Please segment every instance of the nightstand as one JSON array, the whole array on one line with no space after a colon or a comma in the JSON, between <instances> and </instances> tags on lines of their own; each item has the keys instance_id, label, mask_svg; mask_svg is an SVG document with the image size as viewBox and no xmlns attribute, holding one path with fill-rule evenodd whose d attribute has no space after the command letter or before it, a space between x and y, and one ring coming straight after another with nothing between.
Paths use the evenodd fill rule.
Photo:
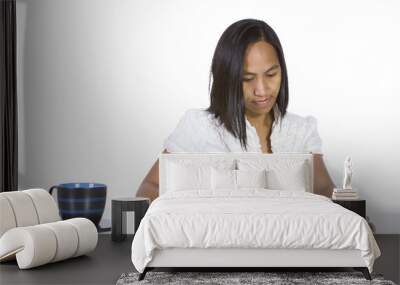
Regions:
<instances>
[{"instance_id":1,"label":"nightstand","mask_svg":"<svg viewBox=\"0 0 400 285\"><path fill-rule=\"evenodd\" d=\"M345 208L354 212L360 215L361 217L366 218L366 200L359 200L361 199L353 200L334 200L332 199L333 202L338 204Z\"/></svg>"},{"instance_id":2,"label":"nightstand","mask_svg":"<svg viewBox=\"0 0 400 285\"><path fill-rule=\"evenodd\" d=\"M126 216L126 212L134 211L135 221L134 220L135 234L140 223L146 212L150 204L150 199L142 197L128 197L124 198L112 198L112 241L122 241L126 239Z\"/></svg>"}]
</instances>

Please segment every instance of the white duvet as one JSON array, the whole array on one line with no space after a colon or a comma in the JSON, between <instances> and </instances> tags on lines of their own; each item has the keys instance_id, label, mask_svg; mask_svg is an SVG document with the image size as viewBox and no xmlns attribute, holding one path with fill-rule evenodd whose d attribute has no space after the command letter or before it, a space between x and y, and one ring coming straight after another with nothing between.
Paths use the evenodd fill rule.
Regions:
<instances>
[{"instance_id":1,"label":"white duvet","mask_svg":"<svg viewBox=\"0 0 400 285\"><path fill-rule=\"evenodd\" d=\"M326 197L306 192L252 189L247 190L221 192L217 195L204 192L200 194L196 191L183 191L167 193L159 197L153 201L135 234L132 245L132 261L136 269L141 273L152 258L154 249L175 248L288 248L317 249L359 249L367 267L371 273L374 261L381 254L371 230L366 220L354 213L334 203Z\"/></svg>"}]
</instances>

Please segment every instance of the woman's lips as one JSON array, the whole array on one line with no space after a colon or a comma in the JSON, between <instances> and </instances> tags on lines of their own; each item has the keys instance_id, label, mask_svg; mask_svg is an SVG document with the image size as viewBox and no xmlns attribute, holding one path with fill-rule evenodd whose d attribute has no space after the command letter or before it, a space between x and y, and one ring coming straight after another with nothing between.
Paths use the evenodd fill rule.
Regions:
<instances>
[{"instance_id":1,"label":"woman's lips","mask_svg":"<svg viewBox=\"0 0 400 285\"><path fill-rule=\"evenodd\" d=\"M261 107L265 106L271 101L272 97L273 96L270 96L259 100L253 101L256 105Z\"/></svg>"}]
</instances>

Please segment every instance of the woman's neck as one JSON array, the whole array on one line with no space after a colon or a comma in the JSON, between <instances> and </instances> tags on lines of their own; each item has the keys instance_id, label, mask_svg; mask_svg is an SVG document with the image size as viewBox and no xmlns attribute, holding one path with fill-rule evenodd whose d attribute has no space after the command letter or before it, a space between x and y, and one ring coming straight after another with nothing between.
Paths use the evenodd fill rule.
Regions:
<instances>
[{"instance_id":1,"label":"woman's neck","mask_svg":"<svg viewBox=\"0 0 400 285\"><path fill-rule=\"evenodd\" d=\"M245 115L250 124L258 130L265 130L265 129L269 130L272 126L272 124L274 120L274 116L272 110L271 111L267 113L268 114L254 116L246 113Z\"/></svg>"}]
</instances>

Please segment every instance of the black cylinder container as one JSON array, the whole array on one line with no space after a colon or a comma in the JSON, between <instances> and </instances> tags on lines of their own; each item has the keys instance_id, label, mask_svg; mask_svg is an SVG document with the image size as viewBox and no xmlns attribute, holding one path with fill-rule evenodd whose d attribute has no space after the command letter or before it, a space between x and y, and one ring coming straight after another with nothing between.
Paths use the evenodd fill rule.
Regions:
<instances>
[{"instance_id":1,"label":"black cylinder container","mask_svg":"<svg viewBox=\"0 0 400 285\"><path fill-rule=\"evenodd\" d=\"M85 183L65 183L53 186L49 191L51 195L54 189L57 189L57 197L60 215L63 220L78 217L83 217L90 220L98 227L103 214L106 201L107 186L105 184L97 183Z\"/></svg>"}]
</instances>

